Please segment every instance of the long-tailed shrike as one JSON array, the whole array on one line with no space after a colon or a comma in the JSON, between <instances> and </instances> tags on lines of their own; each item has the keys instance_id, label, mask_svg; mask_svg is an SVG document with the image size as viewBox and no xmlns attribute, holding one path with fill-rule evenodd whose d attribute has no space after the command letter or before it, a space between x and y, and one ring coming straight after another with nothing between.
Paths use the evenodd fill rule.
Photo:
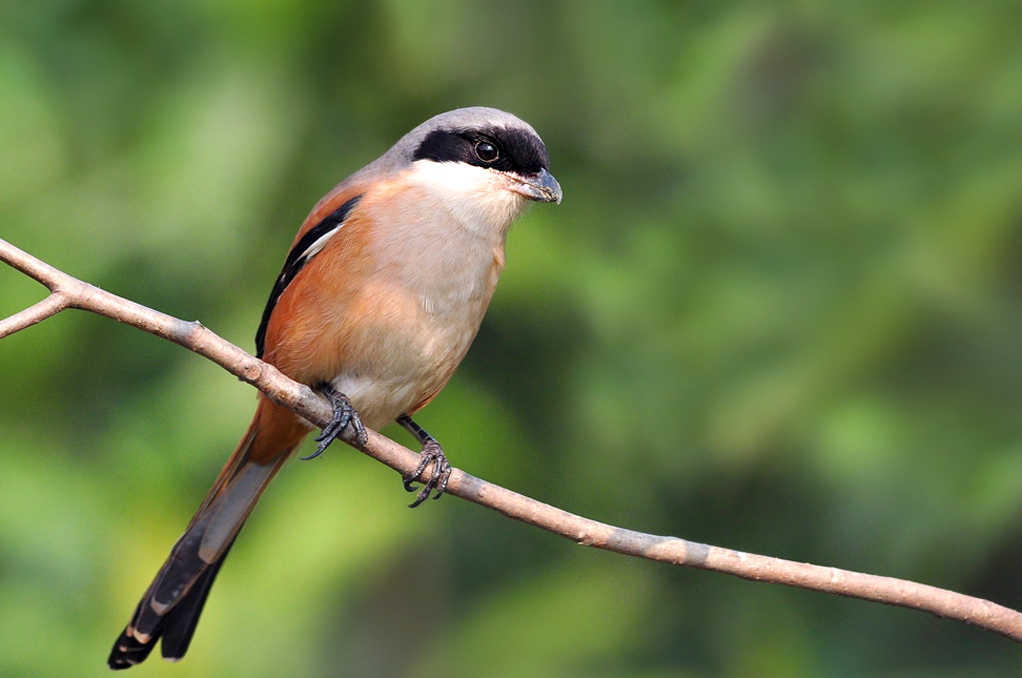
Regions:
<instances>
[{"instance_id":1,"label":"long-tailed shrike","mask_svg":"<svg viewBox=\"0 0 1022 678\"><path fill-rule=\"evenodd\" d=\"M386 153L339 184L317 203L299 230L271 292L256 337L257 354L290 377L322 392L334 406L334 419L318 439L317 455L348 426L363 445L366 427L377 429L396 419L423 445L422 465L405 483L408 488L433 461L433 468L412 506L444 490L451 469L439 444L410 418L431 401L449 380L477 332L505 262L505 238L509 226L531 201L561 202L561 189L550 172L547 148L531 126L514 116L492 108L472 107L437 115L409 132ZM260 395L253 421L116 642L107 663L116 670L143 662L161 636L163 658L176 661L185 654L212 584L239 531L264 489L313 427L291 411Z\"/></svg>"}]
</instances>

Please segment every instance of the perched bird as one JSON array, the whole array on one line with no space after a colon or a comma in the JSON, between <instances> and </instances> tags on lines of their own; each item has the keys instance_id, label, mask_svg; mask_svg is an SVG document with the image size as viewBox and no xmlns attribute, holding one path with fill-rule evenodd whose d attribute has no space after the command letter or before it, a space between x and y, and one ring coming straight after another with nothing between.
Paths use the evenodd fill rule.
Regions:
<instances>
[{"instance_id":1,"label":"perched bird","mask_svg":"<svg viewBox=\"0 0 1022 678\"><path fill-rule=\"evenodd\" d=\"M471 107L436 115L409 132L382 156L340 183L315 205L298 232L272 290L256 335L257 355L293 379L322 392L334 406L333 420L318 439L317 455L349 426L360 444L365 445L365 427L378 429L396 419L423 445L421 465L404 483L408 489L434 461L413 506L444 489L451 470L440 445L410 418L439 393L465 355L479 327L505 263L505 237L511 223L531 201L561 202L561 188L549 171L549 152L533 128L515 116L493 108ZM261 395L249 428L139 604L108 659L111 669L127 668L143 661L161 637L163 658L173 661L184 657L211 586L246 518L273 477L312 429L312 424Z\"/></svg>"}]
</instances>

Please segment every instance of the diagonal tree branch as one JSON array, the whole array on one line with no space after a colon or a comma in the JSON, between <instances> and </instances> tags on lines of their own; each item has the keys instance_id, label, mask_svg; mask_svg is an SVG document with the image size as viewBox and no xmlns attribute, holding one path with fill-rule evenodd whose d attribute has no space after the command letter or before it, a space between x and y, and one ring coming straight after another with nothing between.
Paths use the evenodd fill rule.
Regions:
<instances>
[{"instance_id":1,"label":"diagonal tree branch","mask_svg":"<svg viewBox=\"0 0 1022 678\"><path fill-rule=\"evenodd\" d=\"M652 535L617 527L575 515L454 469L446 492L587 546L645 559L725 573L746 579L790 586L910 608L969 623L1022 642L1022 613L989 601L914 582L740 552L672 537ZM0 322L0 338L30 326L70 307L102 315L162 337L204 356L319 427L327 425L331 418L331 407L309 388L296 382L195 322L183 321L99 289L58 270L0 239L0 260L47 286L52 292L45 300ZM406 476L417 468L420 455L371 430L365 453ZM345 442L352 442L346 431Z\"/></svg>"}]
</instances>

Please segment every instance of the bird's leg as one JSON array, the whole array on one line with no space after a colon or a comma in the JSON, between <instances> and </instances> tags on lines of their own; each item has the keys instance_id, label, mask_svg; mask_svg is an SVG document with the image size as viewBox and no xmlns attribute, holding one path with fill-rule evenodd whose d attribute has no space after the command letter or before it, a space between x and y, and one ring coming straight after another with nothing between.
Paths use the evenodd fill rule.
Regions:
<instances>
[{"instance_id":1,"label":"bird's leg","mask_svg":"<svg viewBox=\"0 0 1022 678\"><path fill-rule=\"evenodd\" d=\"M351 426L355 434L355 443L362 450L367 443L368 436L365 428L358 414L347 397L328 384L323 384L318 389L330 402L333 407L332 420L315 439L318 444L316 452L300 459L309 460L319 456L347 427Z\"/></svg>"},{"instance_id":2,"label":"bird's leg","mask_svg":"<svg viewBox=\"0 0 1022 678\"><path fill-rule=\"evenodd\" d=\"M413 508L419 505L435 491L432 499L438 499L445 491L452 470L440 444L427 432L417 424L407 415L402 415L397 418L397 422L413 435L422 446L421 454L422 458L416 470L404 479L405 489L410 492L415 491L414 482L419 481L422 474L430 463L434 464L432 473L419 492L415 500L409 507Z\"/></svg>"}]
</instances>

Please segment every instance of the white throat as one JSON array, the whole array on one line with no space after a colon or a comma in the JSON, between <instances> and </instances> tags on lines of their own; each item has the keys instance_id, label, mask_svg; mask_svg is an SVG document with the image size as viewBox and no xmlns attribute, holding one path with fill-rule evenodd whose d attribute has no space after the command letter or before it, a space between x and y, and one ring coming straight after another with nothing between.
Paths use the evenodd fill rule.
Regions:
<instances>
[{"instance_id":1,"label":"white throat","mask_svg":"<svg viewBox=\"0 0 1022 678\"><path fill-rule=\"evenodd\" d=\"M458 225L488 239L498 234L502 239L511 223L527 206L528 200L510 189L510 180L500 172L459 162L436 162L428 160L418 160L413 163L409 172L406 176L409 187L416 187L426 194L426 201L430 208L449 213L454 219L453 225Z\"/></svg>"}]
</instances>

